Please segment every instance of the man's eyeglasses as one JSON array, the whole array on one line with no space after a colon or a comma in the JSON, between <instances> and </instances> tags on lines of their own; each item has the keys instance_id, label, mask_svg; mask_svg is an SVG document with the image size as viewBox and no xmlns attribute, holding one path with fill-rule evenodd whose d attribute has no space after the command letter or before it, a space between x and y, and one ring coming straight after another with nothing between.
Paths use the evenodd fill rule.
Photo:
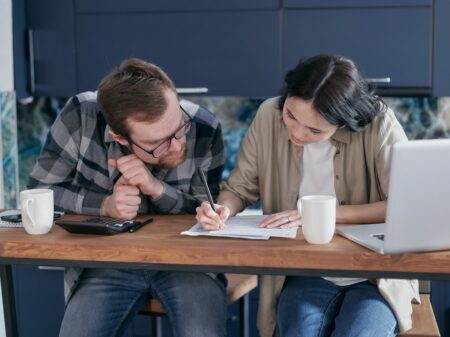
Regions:
<instances>
[{"instance_id":1,"label":"man's eyeglasses","mask_svg":"<svg viewBox=\"0 0 450 337\"><path fill-rule=\"evenodd\" d=\"M173 134L162 141L161 143L151 150L147 150L138 145L132 141L130 136L128 140L129 142L148 154L152 155L156 159L162 156L170 148L172 140L175 139L179 140L180 139L187 134L187 132L191 129L192 123L192 119L188 113L180 106L180 107L183 112L188 118Z\"/></svg>"}]
</instances>

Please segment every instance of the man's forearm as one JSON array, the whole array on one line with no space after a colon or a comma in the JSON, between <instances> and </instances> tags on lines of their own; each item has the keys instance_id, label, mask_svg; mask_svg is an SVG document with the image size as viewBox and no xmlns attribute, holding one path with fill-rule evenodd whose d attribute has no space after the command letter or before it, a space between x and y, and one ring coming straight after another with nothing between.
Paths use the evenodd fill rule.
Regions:
<instances>
[{"instance_id":1,"label":"man's forearm","mask_svg":"<svg viewBox=\"0 0 450 337\"><path fill-rule=\"evenodd\" d=\"M48 188L54 190L54 204L56 209L79 214L100 215L100 211L104 200L107 196L107 194L93 192L81 187L67 186L69 187L40 183L36 185L29 185L29 188Z\"/></svg>"}]
</instances>

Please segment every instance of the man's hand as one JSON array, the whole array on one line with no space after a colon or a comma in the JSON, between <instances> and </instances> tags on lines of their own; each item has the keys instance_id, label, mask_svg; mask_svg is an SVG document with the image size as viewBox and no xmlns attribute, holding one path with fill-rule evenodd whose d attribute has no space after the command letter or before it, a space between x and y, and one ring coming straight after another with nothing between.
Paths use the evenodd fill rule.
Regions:
<instances>
[{"instance_id":1,"label":"man's hand","mask_svg":"<svg viewBox=\"0 0 450 337\"><path fill-rule=\"evenodd\" d=\"M140 192L138 188L135 186L130 185L128 181L123 176L119 178L119 179L114 186L113 194L107 197L104 201L101 210L101 215L116 218L128 219L132 219L136 217L139 206L141 202L141 198L139 196Z\"/></svg>"},{"instance_id":2,"label":"man's hand","mask_svg":"<svg viewBox=\"0 0 450 337\"><path fill-rule=\"evenodd\" d=\"M120 171L122 175L130 185L138 187L140 191L144 194L152 197L153 198L158 198L163 192L163 186L160 181L153 176L149 171L144 162L135 155L131 153L131 155L124 156L116 160L112 159L107 160L109 165L116 168Z\"/></svg>"}]
</instances>

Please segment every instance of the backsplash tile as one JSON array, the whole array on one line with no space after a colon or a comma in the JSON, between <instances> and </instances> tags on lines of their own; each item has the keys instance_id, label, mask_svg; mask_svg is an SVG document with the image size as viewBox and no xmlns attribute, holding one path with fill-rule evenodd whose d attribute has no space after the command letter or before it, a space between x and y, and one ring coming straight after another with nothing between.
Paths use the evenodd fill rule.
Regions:
<instances>
[{"instance_id":1,"label":"backsplash tile","mask_svg":"<svg viewBox=\"0 0 450 337\"><path fill-rule=\"evenodd\" d=\"M38 98L31 104L17 104L19 159L19 185L21 189L25 188L28 176L39 154L42 145L45 140L49 127L66 102L66 98ZM394 110L409 139L450 138L450 97L439 98L427 97L385 97L385 102ZM204 106L214 113L221 120L226 147L227 162L223 176L225 180L235 164L240 144L255 114L258 107L264 100L263 98L219 97L190 96L185 98Z\"/></svg>"},{"instance_id":2,"label":"backsplash tile","mask_svg":"<svg viewBox=\"0 0 450 337\"><path fill-rule=\"evenodd\" d=\"M17 140L16 111L16 101L14 92L0 92L0 110L1 120L2 152L3 174L4 207L9 208L13 208L17 207L19 186L18 179L18 163Z\"/></svg>"}]
</instances>

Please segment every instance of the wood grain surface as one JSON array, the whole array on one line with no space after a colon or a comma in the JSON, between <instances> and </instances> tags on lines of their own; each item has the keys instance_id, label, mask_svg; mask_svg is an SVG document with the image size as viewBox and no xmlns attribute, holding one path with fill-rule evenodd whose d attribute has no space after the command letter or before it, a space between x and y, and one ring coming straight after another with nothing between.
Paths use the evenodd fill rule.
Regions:
<instances>
[{"instance_id":1,"label":"wood grain surface","mask_svg":"<svg viewBox=\"0 0 450 337\"><path fill-rule=\"evenodd\" d=\"M40 264L55 261L62 265L82 265L88 261L91 265L100 264L124 264L130 267L184 266L188 269L202 268L213 271L219 270L248 273L295 274L308 272L324 275L334 275L399 276L415 274L420 278L443 279L450 278L450 251L388 255L384 256L369 250L336 234L331 243L324 245L310 245L304 240L300 229L296 239L271 238L268 241L210 237L192 237L180 235L180 232L189 228L196 222L193 214L183 216L153 216L155 220L134 233L124 233L112 236L103 236L80 234L71 234L55 224L49 233L44 235L28 235L22 228L0 228L0 260L4 263L23 263L34 264L33 260ZM64 219L82 219L82 215L66 215ZM140 216L143 220L149 216Z\"/></svg>"}]
</instances>

